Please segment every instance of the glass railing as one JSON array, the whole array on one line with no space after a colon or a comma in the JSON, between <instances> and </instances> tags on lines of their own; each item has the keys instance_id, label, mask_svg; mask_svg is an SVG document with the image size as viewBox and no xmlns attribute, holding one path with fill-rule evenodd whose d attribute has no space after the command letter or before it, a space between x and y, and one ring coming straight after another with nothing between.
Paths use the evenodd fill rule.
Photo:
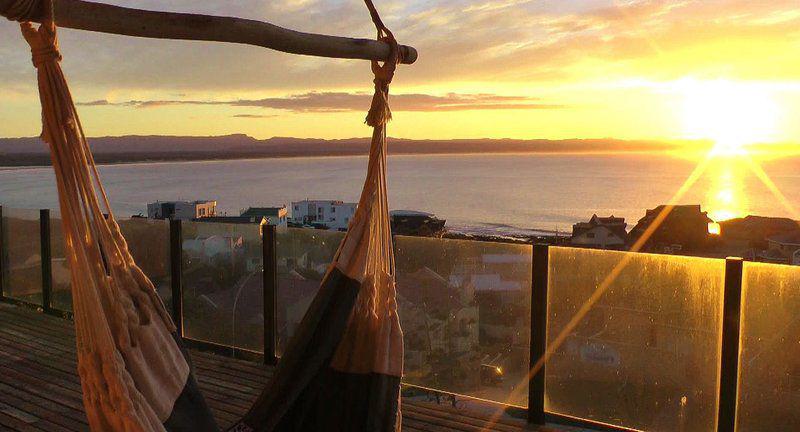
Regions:
<instances>
[{"instance_id":1,"label":"glass railing","mask_svg":"<svg viewBox=\"0 0 800 432\"><path fill-rule=\"evenodd\" d=\"M396 252L396 280L399 311L404 337L404 383L416 385L523 407L527 405L530 325L531 267L531 246L499 243L397 236L395 240Z\"/></svg>"},{"instance_id":2,"label":"glass railing","mask_svg":"<svg viewBox=\"0 0 800 432\"><path fill-rule=\"evenodd\" d=\"M2 215L2 241L3 249L0 254L2 273L2 278L3 293L6 297L35 304L41 304L42 298L42 269L39 210L13 209L4 207Z\"/></svg>"},{"instance_id":3,"label":"glass railing","mask_svg":"<svg viewBox=\"0 0 800 432\"><path fill-rule=\"evenodd\" d=\"M53 309L72 312L72 303L71 280L70 266L66 254L65 240L62 219L54 214L50 220L51 269L52 287L51 305Z\"/></svg>"},{"instance_id":4,"label":"glass railing","mask_svg":"<svg viewBox=\"0 0 800 432\"><path fill-rule=\"evenodd\" d=\"M528 404L531 331L545 331L551 353L545 365L544 407L552 418L570 418L647 431L714 431L718 413L730 405L719 402L721 370L722 308L725 280L725 260L555 247L550 247L546 278L532 267L531 245L395 236L398 300L405 341L405 377L411 394L432 390L456 395L460 401L475 398L524 409ZM275 235L275 262L268 262L266 273L278 279L274 293L264 283L262 228L258 225L182 222L180 240L170 247L171 223L137 218L119 222L135 260L148 275L171 312L172 254L181 259L184 337L195 342L280 356L311 302L344 234L332 231L279 228ZM800 430L800 268L746 262L743 269L737 431ZM2 287L4 297L41 306L43 290L39 211L2 208ZM48 288L53 309L70 310L69 274L64 255L61 222L55 214L50 224L52 286ZM532 270L547 283L546 329L532 328L531 303ZM273 324L277 338L275 347L264 348L265 293L273 297L276 308ZM541 401L541 390L531 386L531 392Z\"/></svg>"},{"instance_id":5,"label":"glass railing","mask_svg":"<svg viewBox=\"0 0 800 432\"><path fill-rule=\"evenodd\" d=\"M646 431L714 431L717 408L717 384L719 377L724 260L630 253L556 247L549 249L548 342L556 349L546 364L545 402L547 411ZM576 316L581 317L573 328L567 326Z\"/></svg>"},{"instance_id":6,"label":"glass railing","mask_svg":"<svg viewBox=\"0 0 800 432\"><path fill-rule=\"evenodd\" d=\"M167 307L167 311L171 313L171 286L170 229L168 221L142 218L132 218L117 220L121 231L126 240L130 252L136 263L151 280L159 295Z\"/></svg>"},{"instance_id":7,"label":"glass railing","mask_svg":"<svg viewBox=\"0 0 800 432\"><path fill-rule=\"evenodd\" d=\"M287 341L291 338L318 290L322 279L336 252L341 241L345 237L343 232L294 228L283 228L276 231L277 278L278 282L276 297L276 353L279 357L285 349Z\"/></svg>"},{"instance_id":8,"label":"glass railing","mask_svg":"<svg viewBox=\"0 0 800 432\"><path fill-rule=\"evenodd\" d=\"M744 264L743 281L743 306L740 337L739 396L737 414L737 430L742 432L765 431L800 431L800 267L775 265L748 262Z\"/></svg>"},{"instance_id":9,"label":"glass railing","mask_svg":"<svg viewBox=\"0 0 800 432\"><path fill-rule=\"evenodd\" d=\"M170 276L169 226L168 221L139 218L117 220L134 259L153 283L162 300L167 304L171 301ZM52 290L51 305L53 309L64 311L72 311L72 298L70 272L70 267L65 252L65 241L62 220L56 215L51 217L50 224L51 264Z\"/></svg>"},{"instance_id":10,"label":"glass railing","mask_svg":"<svg viewBox=\"0 0 800 432\"><path fill-rule=\"evenodd\" d=\"M182 225L183 291L183 320L185 336L192 339L222 345L263 352L263 287L261 227L255 224L228 224L184 221Z\"/></svg>"}]
</instances>

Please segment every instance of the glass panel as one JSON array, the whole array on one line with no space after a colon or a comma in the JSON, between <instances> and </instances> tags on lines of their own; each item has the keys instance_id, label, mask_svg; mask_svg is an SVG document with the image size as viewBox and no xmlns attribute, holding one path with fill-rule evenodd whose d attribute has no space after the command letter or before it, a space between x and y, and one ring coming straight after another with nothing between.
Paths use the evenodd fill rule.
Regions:
<instances>
[{"instance_id":1,"label":"glass panel","mask_svg":"<svg viewBox=\"0 0 800 432\"><path fill-rule=\"evenodd\" d=\"M184 301L183 305L185 334L188 338L263 352L263 291L261 230L258 224L228 224L184 221L182 231Z\"/></svg>"},{"instance_id":2,"label":"glass panel","mask_svg":"<svg viewBox=\"0 0 800 432\"><path fill-rule=\"evenodd\" d=\"M746 262L744 266L743 280L744 284L741 341L739 396L737 415L737 431L800 431L800 268L796 267Z\"/></svg>"},{"instance_id":3,"label":"glass panel","mask_svg":"<svg viewBox=\"0 0 800 432\"><path fill-rule=\"evenodd\" d=\"M648 431L712 431L716 425L718 368L721 339L721 318L724 277L724 260L566 248L550 248L548 312L548 343L553 343L576 315L588 306L587 312L555 350L546 367L546 411ZM596 294L594 306L587 303Z\"/></svg>"},{"instance_id":4,"label":"glass panel","mask_svg":"<svg viewBox=\"0 0 800 432\"><path fill-rule=\"evenodd\" d=\"M2 263L4 296L41 305L42 295L42 277L40 232L39 211L3 208L2 232L3 238L3 250Z\"/></svg>"},{"instance_id":5,"label":"glass panel","mask_svg":"<svg viewBox=\"0 0 800 432\"><path fill-rule=\"evenodd\" d=\"M151 280L164 303L167 311L171 313L171 291L170 240L169 221L143 218L117 220L122 233L126 240L129 249L136 263Z\"/></svg>"},{"instance_id":6,"label":"glass panel","mask_svg":"<svg viewBox=\"0 0 800 432\"><path fill-rule=\"evenodd\" d=\"M296 228L277 229L277 259L278 273L277 304L277 356L282 354L287 342L293 334L318 290L323 277L344 236L344 232Z\"/></svg>"},{"instance_id":7,"label":"glass panel","mask_svg":"<svg viewBox=\"0 0 800 432\"><path fill-rule=\"evenodd\" d=\"M529 362L531 275L531 247L527 245L396 236L397 285L400 315L405 341L404 383L412 384L519 406L527 406L528 387L526 378Z\"/></svg>"},{"instance_id":8,"label":"glass panel","mask_svg":"<svg viewBox=\"0 0 800 432\"><path fill-rule=\"evenodd\" d=\"M118 223L136 262L152 280L162 299L168 306L171 297L169 249L169 226L167 221L141 218L119 220ZM52 304L55 309L66 311L72 311L71 285L69 264L66 259L62 220L53 216L51 220L51 240L53 291ZM168 312L172 309L167 306Z\"/></svg>"},{"instance_id":9,"label":"glass panel","mask_svg":"<svg viewBox=\"0 0 800 432\"><path fill-rule=\"evenodd\" d=\"M71 278L70 267L65 252L65 240L62 219L56 216L51 213L50 229L51 255L52 293L51 303L53 308L62 311L72 311Z\"/></svg>"}]
</instances>

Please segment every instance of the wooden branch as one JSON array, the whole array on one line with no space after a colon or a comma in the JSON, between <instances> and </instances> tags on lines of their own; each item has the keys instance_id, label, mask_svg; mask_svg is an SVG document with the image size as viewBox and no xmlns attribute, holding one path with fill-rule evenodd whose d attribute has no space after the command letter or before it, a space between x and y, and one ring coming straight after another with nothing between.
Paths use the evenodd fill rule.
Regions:
<instances>
[{"instance_id":1,"label":"wooden branch","mask_svg":"<svg viewBox=\"0 0 800 432\"><path fill-rule=\"evenodd\" d=\"M149 11L78 0L53 0L55 9L55 21L60 27L147 38L212 41L254 45L289 53L324 57L373 60L385 60L389 54L388 44L374 40L349 38L300 32L287 29L265 22L239 18L180 13ZM417 60L417 52L413 47L402 45L403 63L410 64ZM0 15L7 16L6 12L16 0L0 0ZM44 13L40 10L30 21L40 22Z\"/></svg>"}]
</instances>

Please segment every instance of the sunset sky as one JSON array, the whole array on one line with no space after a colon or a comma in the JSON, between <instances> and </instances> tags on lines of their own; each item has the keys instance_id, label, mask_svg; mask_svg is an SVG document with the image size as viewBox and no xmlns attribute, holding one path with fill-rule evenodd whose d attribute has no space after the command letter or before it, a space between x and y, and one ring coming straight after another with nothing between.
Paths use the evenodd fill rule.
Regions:
<instances>
[{"instance_id":1,"label":"sunset sky","mask_svg":"<svg viewBox=\"0 0 800 432\"><path fill-rule=\"evenodd\" d=\"M421 56L416 64L399 68L392 90L395 120L390 126L390 135L411 138L700 138L800 142L800 9L796 0L721 0L671 1L619 0L534 1L514 0L463 1L375 0L387 24L403 43L417 47ZM243 133L260 138L279 136L334 138L365 136L370 132L363 122L371 91L371 74L368 62L300 57L253 47L224 44L140 39L61 29L63 65L89 136L137 134L204 135ZM175 1L116 0L108 2L151 9L239 16L263 20L298 30L367 38L375 32L361 0ZM0 137L35 136L39 131L39 108L29 51L13 22L0 23Z\"/></svg>"}]
</instances>

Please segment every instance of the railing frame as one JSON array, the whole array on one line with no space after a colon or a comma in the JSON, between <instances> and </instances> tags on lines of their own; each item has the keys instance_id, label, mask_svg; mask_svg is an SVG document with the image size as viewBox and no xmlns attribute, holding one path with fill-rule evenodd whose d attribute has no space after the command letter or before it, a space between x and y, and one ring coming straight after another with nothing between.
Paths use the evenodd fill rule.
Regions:
<instances>
[{"instance_id":1,"label":"railing frame","mask_svg":"<svg viewBox=\"0 0 800 432\"><path fill-rule=\"evenodd\" d=\"M171 308L177 331L187 347L215 353L220 355L276 364L278 360L276 353L277 333L276 313L277 303L277 238L275 226L267 225L262 232L264 308L264 354L242 348L185 338L183 322L182 243L182 226L180 220L170 220L170 248L172 301ZM743 278L743 260L739 258L726 258L723 300L722 339L720 347L720 381L718 392L717 432L734 432L736 419L736 405L738 397L738 381ZM547 310L549 283L549 246L545 244L535 244L532 250L532 260L530 338L530 368L546 353ZM529 387L528 422L535 424L551 423L587 427L595 430L616 431L630 431L631 429L548 412L544 408L545 380L545 367L543 366L530 376ZM52 258L50 236L50 213L48 209L40 209L40 237L42 264L42 296L41 311L70 319L72 314L52 309ZM0 302L30 307L40 306L7 297L4 289L5 263L7 245L3 236L3 207L0 205Z\"/></svg>"},{"instance_id":2,"label":"railing frame","mask_svg":"<svg viewBox=\"0 0 800 432\"><path fill-rule=\"evenodd\" d=\"M178 338L184 339L183 306L183 296L182 269L183 265L182 250L182 227L181 220L173 219L169 219L170 245L170 263L171 303L172 318L175 325Z\"/></svg>"},{"instance_id":3,"label":"railing frame","mask_svg":"<svg viewBox=\"0 0 800 432\"><path fill-rule=\"evenodd\" d=\"M5 272L5 259L4 236L3 213L3 207L4 206L0 205L0 301L5 300L4 290Z\"/></svg>"},{"instance_id":4,"label":"railing frame","mask_svg":"<svg viewBox=\"0 0 800 432\"><path fill-rule=\"evenodd\" d=\"M738 399L738 382L740 355L740 337L743 282L743 260L739 258L728 257L725 263L722 327L722 331L720 377L718 389L718 403L717 432L734 432L736 420L736 411Z\"/></svg>"},{"instance_id":5,"label":"railing frame","mask_svg":"<svg viewBox=\"0 0 800 432\"><path fill-rule=\"evenodd\" d=\"M547 316L548 294L549 264L549 244L535 244L532 248L532 265L530 313L530 326L529 371L533 370L535 364L545 356L547 340ZM533 424L542 425L546 423L545 405L545 367L543 363L539 370L529 376L528 389L528 422Z\"/></svg>"},{"instance_id":6,"label":"railing frame","mask_svg":"<svg viewBox=\"0 0 800 432\"><path fill-rule=\"evenodd\" d=\"M51 238L50 209L40 209L40 248L42 280L42 303L41 305L45 313L52 314L54 310L52 303L52 257Z\"/></svg>"}]
</instances>

